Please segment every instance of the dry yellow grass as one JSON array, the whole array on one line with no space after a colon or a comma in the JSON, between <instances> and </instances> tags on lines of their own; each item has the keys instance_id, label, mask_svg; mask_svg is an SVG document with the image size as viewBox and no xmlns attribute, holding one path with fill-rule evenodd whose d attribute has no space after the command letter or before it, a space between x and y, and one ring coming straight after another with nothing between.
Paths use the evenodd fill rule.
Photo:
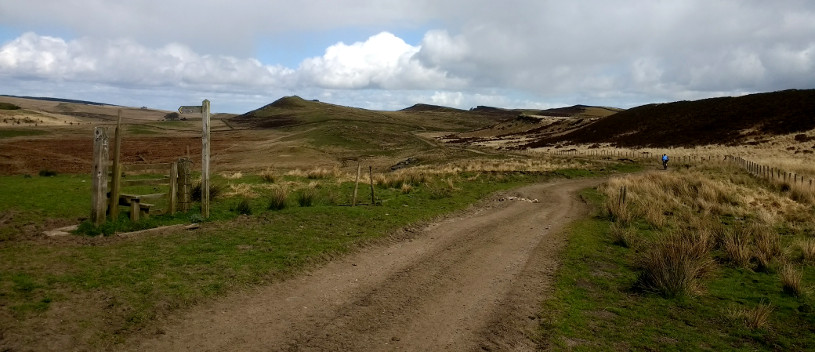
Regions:
<instances>
[{"instance_id":1,"label":"dry yellow grass","mask_svg":"<svg viewBox=\"0 0 815 352\"><path fill-rule=\"evenodd\" d=\"M613 243L629 248L633 248L637 246L639 242L634 229L627 225L622 224L618 222L614 222L616 223L612 223L610 231L611 238Z\"/></svg>"},{"instance_id":2,"label":"dry yellow grass","mask_svg":"<svg viewBox=\"0 0 815 352\"><path fill-rule=\"evenodd\" d=\"M256 192L254 192L252 185L243 183L239 183L235 184L228 184L229 190L225 194L226 197L235 197L254 198L258 196Z\"/></svg>"},{"instance_id":3,"label":"dry yellow grass","mask_svg":"<svg viewBox=\"0 0 815 352\"><path fill-rule=\"evenodd\" d=\"M672 223L687 223L696 217L711 215L720 216L725 215L740 218L758 216L767 223L804 218L809 208L807 204L794 201L785 193L758 185L751 176L740 173L737 168L726 167L716 172L709 172L705 169L694 169L664 172L656 171L622 177L612 178L599 188L610 200L619 198L619 189L626 187L627 191L628 207L632 217L645 219L656 227L666 226ZM661 215L667 214L663 220Z\"/></svg>"},{"instance_id":4,"label":"dry yellow grass","mask_svg":"<svg viewBox=\"0 0 815 352\"><path fill-rule=\"evenodd\" d=\"M243 173L239 171L235 172L234 172L224 171L226 172L221 172L219 175L224 178L228 180L237 180L242 178L243 177Z\"/></svg>"},{"instance_id":5,"label":"dry yellow grass","mask_svg":"<svg viewBox=\"0 0 815 352\"><path fill-rule=\"evenodd\" d=\"M683 231L670 233L649 245L647 250L642 253L638 264L641 270L638 282L644 289L657 292L668 297L697 294L700 289L700 280L712 270L714 262L709 253L712 247L712 238L707 231Z\"/></svg>"},{"instance_id":6,"label":"dry yellow grass","mask_svg":"<svg viewBox=\"0 0 815 352\"><path fill-rule=\"evenodd\" d=\"M781 248L779 235L771 230L768 226L762 225L754 224L751 229L754 240L755 248L755 258L756 258L759 270L767 271L774 260L780 257L782 253Z\"/></svg>"},{"instance_id":7,"label":"dry yellow grass","mask_svg":"<svg viewBox=\"0 0 815 352\"><path fill-rule=\"evenodd\" d=\"M790 264L786 264L781 267L779 272L779 276L782 284L782 289L785 293L796 296L800 296L802 293L802 272Z\"/></svg>"},{"instance_id":8,"label":"dry yellow grass","mask_svg":"<svg viewBox=\"0 0 815 352\"><path fill-rule=\"evenodd\" d=\"M810 262L815 261L815 238L808 238L797 241L797 245L801 251L802 256L802 260Z\"/></svg>"},{"instance_id":9,"label":"dry yellow grass","mask_svg":"<svg viewBox=\"0 0 815 352\"><path fill-rule=\"evenodd\" d=\"M277 179L277 173L273 170L269 168L265 170L260 172L259 175L264 181L270 183L274 183Z\"/></svg>"},{"instance_id":10,"label":"dry yellow grass","mask_svg":"<svg viewBox=\"0 0 815 352\"><path fill-rule=\"evenodd\" d=\"M726 315L732 319L744 323L749 328L754 329L758 329L766 327L769 321L770 316L774 310L774 307L763 301L753 308L743 308L739 307L735 308L731 308L726 311Z\"/></svg>"},{"instance_id":11,"label":"dry yellow grass","mask_svg":"<svg viewBox=\"0 0 815 352\"><path fill-rule=\"evenodd\" d=\"M752 257L749 233L741 229L736 229L738 230L726 234L722 240L722 246L727 259L734 265L737 267L746 268L750 269L750 261Z\"/></svg>"}]
</instances>

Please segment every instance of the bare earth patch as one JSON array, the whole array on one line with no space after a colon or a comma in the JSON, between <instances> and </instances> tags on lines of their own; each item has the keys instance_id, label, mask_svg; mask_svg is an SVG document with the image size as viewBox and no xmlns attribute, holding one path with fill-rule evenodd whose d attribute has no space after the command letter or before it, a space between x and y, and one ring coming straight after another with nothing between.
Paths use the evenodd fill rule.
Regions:
<instances>
[{"instance_id":1,"label":"bare earth patch","mask_svg":"<svg viewBox=\"0 0 815 352\"><path fill-rule=\"evenodd\" d=\"M253 290L234 294L214 303L197 307L159 322L155 328L127 341L122 349L142 351L289 350L319 351L466 350L534 350L536 346L530 335L538 326L539 303L551 290L552 277L557 267L557 255L564 245L563 226L586 213L586 207L575 195L577 190L599 184L599 180L568 180L530 186L514 191L513 196L541 200L537 203L521 201L501 201L497 198L487 207L431 225L411 238L371 247L289 280Z\"/></svg>"}]
</instances>

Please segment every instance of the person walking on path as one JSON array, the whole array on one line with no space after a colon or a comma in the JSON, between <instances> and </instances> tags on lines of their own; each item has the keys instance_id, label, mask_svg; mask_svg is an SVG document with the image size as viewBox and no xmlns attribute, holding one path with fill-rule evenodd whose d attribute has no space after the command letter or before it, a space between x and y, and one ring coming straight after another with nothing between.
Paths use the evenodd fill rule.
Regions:
<instances>
[{"instance_id":1,"label":"person walking on path","mask_svg":"<svg viewBox=\"0 0 815 352\"><path fill-rule=\"evenodd\" d=\"M662 161L663 169L667 170L667 165L669 160L669 156L668 158L667 154L663 154L662 159Z\"/></svg>"}]
</instances>

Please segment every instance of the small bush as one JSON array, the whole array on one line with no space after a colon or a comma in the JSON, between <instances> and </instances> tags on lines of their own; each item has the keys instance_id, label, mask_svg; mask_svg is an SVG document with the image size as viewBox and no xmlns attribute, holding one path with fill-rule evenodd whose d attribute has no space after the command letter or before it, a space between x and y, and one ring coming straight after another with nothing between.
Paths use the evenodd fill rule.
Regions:
<instances>
[{"instance_id":1,"label":"small bush","mask_svg":"<svg viewBox=\"0 0 815 352\"><path fill-rule=\"evenodd\" d=\"M206 220L201 214L195 213L196 214L191 214L189 220L192 223L201 223L206 221Z\"/></svg>"},{"instance_id":2,"label":"small bush","mask_svg":"<svg viewBox=\"0 0 815 352\"><path fill-rule=\"evenodd\" d=\"M400 188L400 190L402 194L406 194L410 193L413 189L413 186L408 183L403 183Z\"/></svg>"},{"instance_id":3,"label":"small bush","mask_svg":"<svg viewBox=\"0 0 815 352\"><path fill-rule=\"evenodd\" d=\"M711 270L714 262L709 257L711 238L709 234L703 231L697 232L686 231L671 233L653 243L650 249L643 253L639 261L640 274L637 282L639 286L647 291L655 292L667 297L681 296L695 294L698 290L699 280Z\"/></svg>"},{"instance_id":4,"label":"small bush","mask_svg":"<svg viewBox=\"0 0 815 352\"><path fill-rule=\"evenodd\" d=\"M269 204L268 208L271 210L280 210L284 209L287 205L287 201L288 193L283 187L277 187L272 189L271 195L269 200Z\"/></svg>"},{"instance_id":5,"label":"small bush","mask_svg":"<svg viewBox=\"0 0 815 352\"><path fill-rule=\"evenodd\" d=\"M789 264L785 264L779 272L780 280L781 278L782 288L783 292L795 296L800 296L802 292L802 288L801 284L802 278L802 273L793 266Z\"/></svg>"},{"instance_id":6,"label":"small bush","mask_svg":"<svg viewBox=\"0 0 815 352\"><path fill-rule=\"evenodd\" d=\"M247 198L242 198L233 209L233 211L243 215L251 215L252 213L251 207Z\"/></svg>"},{"instance_id":7,"label":"small bush","mask_svg":"<svg viewBox=\"0 0 815 352\"><path fill-rule=\"evenodd\" d=\"M308 207L313 205L315 201L316 195L316 190L312 188L305 188L297 193L297 200L298 204L302 207Z\"/></svg>"},{"instance_id":8,"label":"small bush","mask_svg":"<svg viewBox=\"0 0 815 352\"><path fill-rule=\"evenodd\" d=\"M52 177L57 175L57 172L52 170L45 169L39 171L38 175L42 177Z\"/></svg>"}]
</instances>

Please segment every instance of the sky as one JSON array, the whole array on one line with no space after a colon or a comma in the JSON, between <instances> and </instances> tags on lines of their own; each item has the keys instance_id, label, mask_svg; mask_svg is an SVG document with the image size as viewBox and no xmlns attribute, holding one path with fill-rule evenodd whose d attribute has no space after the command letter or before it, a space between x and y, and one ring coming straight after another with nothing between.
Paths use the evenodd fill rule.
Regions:
<instances>
[{"instance_id":1,"label":"sky","mask_svg":"<svg viewBox=\"0 0 815 352\"><path fill-rule=\"evenodd\" d=\"M420 102L466 109L481 105L509 108L550 108L580 104L626 108L645 104L783 90L815 88L815 0L616 0L222 0L0 0L0 94L68 98L122 105L174 110L209 98L214 112L244 113L290 95L342 105L379 110L397 110Z\"/></svg>"}]
</instances>

